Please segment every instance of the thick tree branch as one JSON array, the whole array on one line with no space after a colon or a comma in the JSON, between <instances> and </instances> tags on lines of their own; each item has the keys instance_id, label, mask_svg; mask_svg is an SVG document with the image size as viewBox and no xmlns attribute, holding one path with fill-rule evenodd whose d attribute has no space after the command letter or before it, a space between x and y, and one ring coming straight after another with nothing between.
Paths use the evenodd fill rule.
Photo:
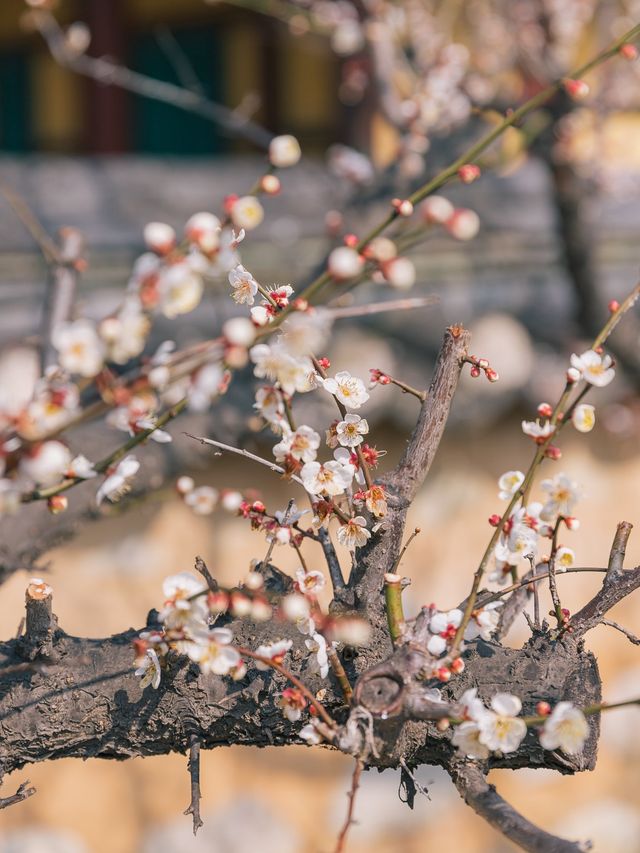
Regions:
<instances>
[{"instance_id":1,"label":"thick tree branch","mask_svg":"<svg viewBox=\"0 0 640 853\"><path fill-rule=\"evenodd\" d=\"M438 356L433 377L425 400L421 408L418 421L402 458L394 470L384 478L384 483L392 493L403 501L411 502L428 473L436 453L446 425L450 408L457 386L464 358L467 354L471 333L459 326L452 326L446 331L443 343Z\"/></svg>"},{"instance_id":2,"label":"thick tree branch","mask_svg":"<svg viewBox=\"0 0 640 853\"><path fill-rule=\"evenodd\" d=\"M605 614L624 598L640 586L640 566L634 569L623 571L616 575L615 582L604 583L599 592L579 611L570 619L574 637L581 636L601 623Z\"/></svg>"},{"instance_id":3,"label":"thick tree branch","mask_svg":"<svg viewBox=\"0 0 640 853\"><path fill-rule=\"evenodd\" d=\"M490 824L522 849L531 853L583 853L587 848L582 844L565 840L546 832L529 821L500 796L493 785L488 783L482 770L476 763L454 763L449 770L452 779L461 796L470 807Z\"/></svg>"}]
</instances>

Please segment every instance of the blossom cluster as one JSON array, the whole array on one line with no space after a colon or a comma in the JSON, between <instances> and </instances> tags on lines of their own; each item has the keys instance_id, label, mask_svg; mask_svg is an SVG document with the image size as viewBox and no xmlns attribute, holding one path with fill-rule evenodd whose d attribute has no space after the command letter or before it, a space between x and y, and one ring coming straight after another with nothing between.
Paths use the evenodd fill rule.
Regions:
<instances>
[{"instance_id":1,"label":"blossom cluster","mask_svg":"<svg viewBox=\"0 0 640 853\"><path fill-rule=\"evenodd\" d=\"M520 716L523 704L518 697L505 693L494 694L488 709L478 696L475 687L464 692L458 703L461 710L461 721L455 725L452 741L460 753L469 758L480 760L487 759L492 753L507 754L517 750L527 734L528 729L527 720ZM543 749L552 751L558 749L568 755L576 755L581 752L589 734L589 727L584 713L570 702L563 701L558 703L551 713L547 703L539 703L539 716L549 715L544 720L539 731L539 741Z\"/></svg>"}]
</instances>

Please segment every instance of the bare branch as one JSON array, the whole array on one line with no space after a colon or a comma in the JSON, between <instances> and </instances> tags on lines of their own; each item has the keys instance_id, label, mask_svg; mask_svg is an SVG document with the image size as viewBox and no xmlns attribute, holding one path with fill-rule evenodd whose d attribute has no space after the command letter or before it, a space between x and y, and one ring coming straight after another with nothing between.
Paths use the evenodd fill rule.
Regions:
<instances>
[{"instance_id":1,"label":"bare branch","mask_svg":"<svg viewBox=\"0 0 640 853\"><path fill-rule=\"evenodd\" d=\"M61 242L59 251L56 258L50 261L49 276L42 318L41 359L43 369L57 363L57 353L51 342L53 332L57 326L71 318L75 298L78 279L78 265L81 260L84 247L83 235L76 228L62 228L60 234Z\"/></svg>"},{"instance_id":2,"label":"bare branch","mask_svg":"<svg viewBox=\"0 0 640 853\"><path fill-rule=\"evenodd\" d=\"M570 623L573 635L578 638L601 623L606 613L624 598L640 586L640 566L634 569L623 571L615 575L615 582L605 582L598 593L577 613L571 619Z\"/></svg>"},{"instance_id":3,"label":"bare branch","mask_svg":"<svg viewBox=\"0 0 640 853\"><path fill-rule=\"evenodd\" d=\"M335 853L342 853L345 849L346 839L349 829L354 822L353 815L355 800L363 767L361 760L357 758L355 764L350 791L347 796L349 801L348 806L347 815L336 844Z\"/></svg>"},{"instance_id":4,"label":"bare branch","mask_svg":"<svg viewBox=\"0 0 640 853\"><path fill-rule=\"evenodd\" d=\"M613 578L613 574L623 571L623 567L627 544L632 530L633 524L623 521L618 524L611 548L609 557L607 573L604 580L605 584L610 582Z\"/></svg>"},{"instance_id":5,"label":"bare branch","mask_svg":"<svg viewBox=\"0 0 640 853\"><path fill-rule=\"evenodd\" d=\"M317 536L324 553L334 593L335 594L341 592L345 589L345 584L340 564L332 541L329 532L325 527L322 526L318 529Z\"/></svg>"},{"instance_id":6,"label":"bare branch","mask_svg":"<svg viewBox=\"0 0 640 853\"><path fill-rule=\"evenodd\" d=\"M463 359L466 355L470 336L468 331L458 326L452 326L447 331L436 363L434 375L425 400L421 408L418 422L403 456L396 468L384 480L390 491L404 501L411 501L428 473L439 445L447 420L452 400L458 383Z\"/></svg>"},{"instance_id":7,"label":"bare branch","mask_svg":"<svg viewBox=\"0 0 640 853\"><path fill-rule=\"evenodd\" d=\"M22 802L36 793L36 789L33 787L29 787L29 780L27 780L21 784L14 795L4 798L0 798L0 810L1 810L17 803Z\"/></svg>"},{"instance_id":8,"label":"bare branch","mask_svg":"<svg viewBox=\"0 0 640 853\"><path fill-rule=\"evenodd\" d=\"M201 818L200 811L201 790L200 789L200 741L196 735L192 735L190 742L188 766L188 770L190 775L191 790L190 803L184 813L186 815L192 815L194 836L196 835L199 828L203 826L203 822Z\"/></svg>"},{"instance_id":9,"label":"bare branch","mask_svg":"<svg viewBox=\"0 0 640 853\"><path fill-rule=\"evenodd\" d=\"M194 565L196 570L200 573L205 580L210 591L214 593L218 591L218 584L214 577L211 574L205 562L202 557L196 556Z\"/></svg>"},{"instance_id":10,"label":"bare branch","mask_svg":"<svg viewBox=\"0 0 640 853\"><path fill-rule=\"evenodd\" d=\"M531 823L499 795L494 786L488 783L481 768L473 763L458 763L452 765L449 770L452 779L464 801L489 823L522 849L531 853L583 853L587 848L582 844L565 840L551 834Z\"/></svg>"},{"instance_id":11,"label":"bare branch","mask_svg":"<svg viewBox=\"0 0 640 853\"><path fill-rule=\"evenodd\" d=\"M267 148L272 138L270 133L250 119L235 111L204 97L198 92L160 80L153 79L123 66L105 57L93 57L69 50L64 33L53 15L42 10L32 13L32 19L45 41L54 59L62 66L106 85L114 85L145 97L173 105L178 108L198 115L215 123L228 132L245 139L262 148Z\"/></svg>"},{"instance_id":12,"label":"bare branch","mask_svg":"<svg viewBox=\"0 0 640 853\"><path fill-rule=\"evenodd\" d=\"M286 473L284 468L244 449L231 446L215 440L202 437L198 437L185 432L184 434L188 437L203 444L209 445L225 451L237 454L267 467L273 471L284 475ZM291 475L290 479L296 482L304 488L304 486L301 479L295 475Z\"/></svg>"},{"instance_id":13,"label":"bare branch","mask_svg":"<svg viewBox=\"0 0 640 853\"><path fill-rule=\"evenodd\" d=\"M606 619L602 619L601 622L602 624L615 629L625 635L630 642L635 645L640 645L640 638L635 635L623 626L618 623L611 620Z\"/></svg>"}]
</instances>

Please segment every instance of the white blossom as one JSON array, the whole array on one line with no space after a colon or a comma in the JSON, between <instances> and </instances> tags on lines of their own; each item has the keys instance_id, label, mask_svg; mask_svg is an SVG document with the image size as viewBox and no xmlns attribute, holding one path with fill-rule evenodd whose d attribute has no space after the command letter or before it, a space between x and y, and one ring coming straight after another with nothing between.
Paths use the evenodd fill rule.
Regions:
<instances>
[{"instance_id":1,"label":"white blossom","mask_svg":"<svg viewBox=\"0 0 640 853\"><path fill-rule=\"evenodd\" d=\"M258 284L250 272L243 265L239 265L230 271L228 276L230 284L234 288L232 295L233 299L239 304L253 305L255 296L258 291Z\"/></svg>"},{"instance_id":2,"label":"white blossom","mask_svg":"<svg viewBox=\"0 0 640 853\"><path fill-rule=\"evenodd\" d=\"M303 567L296 570L296 579L298 587L302 593L306 595L310 594L314 595L325 587L325 578L322 572L311 570L306 571Z\"/></svg>"},{"instance_id":3,"label":"white blossom","mask_svg":"<svg viewBox=\"0 0 640 853\"><path fill-rule=\"evenodd\" d=\"M500 618L499 609L504 603L500 601L494 601L489 603L481 608L474 610L471 618L465 630L464 637L465 641L471 641L479 637L486 641L490 640L493 633L497 630Z\"/></svg>"},{"instance_id":4,"label":"white blossom","mask_svg":"<svg viewBox=\"0 0 640 853\"><path fill-rule=\"evenodd\" d=\"M576 755L580 753L589 734L589 727L584 713L570 702L564 701L558 704L545 722L539 736L541 746L547 750L561 749L565 753L569 755Z\"/></svg>"},{"instance_id":5,"label":"white blossom","mask_svg":"<svg viewBox=\"0 0 640 853\"><path fill-rule=\"evenodd\" d=\"M342 494L351 485L355 471L354 465L344 464L334 460L322 464L316 461L305 463L299 473L306 491L313 495L325 494L331 496Z\"/></svg>"},{"instance_id":6,"label":"white blossom","mask_svg":"<svg viewBox=\"0 0 640 853\"><path fill-rule=\"evenodd\" d=\"M612 366L613 360L608 354L602 355L590 349L580 355L572 354L571 359L571 365L574 369L578 370L585 381L597 387L603 387L609 384L615 378L615 371Z\"/></svg>"},{"instance_id":7,"label":"white blossom","mask_svg":"<svg viewBox=\"0 0 640 853\"><path fill-rule=\"evenodd\" d=\"M231 218L235 226L248 231L253 229L260 225L264 218L264 210L258 199L254 196L245 196L238 199L233 205L231 212Z\"/></svg>"},{"instance_id":8,"label":"white blossom","mask_svg":"<svg viewBox=\"0 0 640 853\"><path fill-rule=\"evenodd\" d=\"M273 451L275 457L277 461L281 462L285 460L287 456L291 456L295 459L304 463L312 462L316 459L317 453L321 440L319 434L310 427L305 425L300 425L295 431L287 430L284 431L282 440L274 446Z\"/></svg>"},{"instance_id":9,"label":"white blossom","mask_svg":"<svg viewBox=\"0 0 640 853\"><path fill-rule=\"evenodd\" d=\"M498 497L502 500L510 500L520 487L524 480L524 474L520 471L512 470L505 473L500 477L498 482L499 490Z\"/></svg>"},{"instance_id":10,"label":"white blossom","mask_svg":"<svg viewBox=\"0 0 640 853\"><path fill-rule=\"evenodd\" d=\"M203 292L203 284L202 277L192 269L189 263L181 261L164 268L160 274L158 284L159 307L163 314L170 319L192 311L200 304Z\"/></svg>"},{"instance_id":11,"label":"white blossom","mask_svg":"<svg viewBox=\"0 0 640 853\"><path fill-rule=\"evenodd\" d=\"M185 504L191 508L196 515L208 515L213 512L218 502L219 496L218 490L209 486L202 486L193 489L185 495L184 500Z\"/></svg>"},{"instance_id":12,"label":"white blossom","mask_svg":"<svg viewBox=\"0 0 640 853\"><path fill-rule=\"evenodd\" d=\"M255 365L254 370L254 375L259 378L265 378L277 382L285 393L290 394L297 392L305 393L314 387L314 379L315 373L311 361L306 358L293 358L280 343L274 345L258 344L251 348L250 356Z\"/></svg>"},{"instance_id":13,"label":"white blossom","mask_svg":"<svg viewBox=\"0 0 640 853\"><path fill-rule=\"evenodd\" d=\"M19 465L20 474L41 487L51 486L59 482L70 466L72 457L70 451L62 442L55 440L50 440L34 446L30 451L21 457Z\"/></svg>"},{"instance_id":14,"label":"white blossom","mask_svg":"<svg viewBox=\"0 0 640 853\"><path fill-rule=\"evenodd\" d=\"M106 352L105 346L92 322L85 319L80 319L72 322L59 324L52 331L52 343L58 353L58 359L61 366L70 373L86 377L94 377L102 368Z\"/></svg>"},{"instance_id":15,"label":"white blossom","mask_svg":"<svg viewBox=\"0 0 640 853\"><path fill-rule=\"evenodd\" d=\"M575 553L571 548L565 547L559 547L555 554L554 564L557 572L561 573L572 567L575 563Z\"/></svg>"},{"instance_id":16,"label":"white blossom","mask_svg":"<svg viewBox=\"0 0 640 853\"><path fill-rule=\"evenodd\" d=\"M469 720L455 726L452 738L452 743L459 751L463 755L472 759L483 760L489 757L490 751L488 747L482 742L481 737L482 736L479 723L473 720Z\"/></svg>"},{"instance_id":17,"label":"white blossom","mask_svg":"<svg viewBox=\"0 0 640 853\"><path fill-rule=\"evenodd\" d=\"M336 425L336 433L339 444L345 447L354 447L362 443L364 437L369 431L368 421L353 413L347 413L342 421Z\"/></svg>"},{"instance_id":18,"label":"white blossom","mask_svg":"<svg viewBox=\"0 0 640 853\"><path fill-rule=\"evenodd\" d=\"M338 528L337 535L338 542L345 547L352 551L359 547L363 547L371 537L371 533L366 526L366 519L361 516L357 516L350 519L347 523L342 525Z\"/></svg>"},{"instance_id":19,"label":"white blossom","mask_svg":"<svg viewBox=\"0 0 640 853\"><path fill-rule=\"evenodd\" d=\"M560 514L564 516L571 516L574 507L580 496L580 487L563 472L552 478L543 480L540 485L543 491L547 492L548 496L540 514L543 520L552 521Z\"/></svg>"},{"instance_id":20,"label":"white blossom","mask_svg":"<svg viewBox=\"0 0 640 853\"><path fill-rule=\"evenodd\" d=\"M536 421L522 421L522 429L525 434L541 442L554 434L557 427L548 420L541 423L538 418Z\"/></svg>"},{"instance_id":21,"label":"white blossom","mask_svg":"<svg viewBox=\"0 0 640 853\"><path fill-rule=\"evenodd\" d=\"M299 162L301 155L301 150L298 140L293 136L288 134L275 137L271 140L269 147L269 158L272 165L280 168L291 167Z\"/></svg>"},{"instance_id":22,"label":"white blossom","mask_svg":"<svg viewBox=\"0 0 640 853\"><path fill-rule=\"evenodd\" d=\"M200 639L196 642L188 644L186 651L189 657L197 663L204 674L227 675L242 661L239 652L230 645L232 638L232 631L227 628L214 628L209 630L206 639Z\"/></svg>"},{"instance_id":23,"label":"white blossom","mask_svg":"<svg viewBox=\"0 0 640 853\"><path fill-rule=\"evenodd\" d=\"M199 249L206 253L210 253L216 251L220 244L220 239L221 223L217 216L208 212L199 212L192 215L188 220L185 226L185 237L197 245Z\"/></svg>"},{"instance_id":24,"label":"white blossom","mask_svg":"<svg viewBox=\"0 0 640 853\"><path fill-rule=\"evenodd\" d=\"M281 663L284 657L293 644L291 640L285 640L283 639L270 644L260 645L255 651L256 654L273 661L277 663ZM267 670L270 668L268 664L261 661L255 661L256 667L260 670Z\"/></svg>"},{"instance_id":25,"label":"white blossom","mask_svg":"<svg viewBox=\"0 0 640 853\"><path fill-rule=\"evenodd\" d=\"M319 633L314 632L309 639L305 640L305 645L309 651L315 655L315 659L313 663L312 669L319 673L321 678L326 678L328 674L329 666L327 651L327 644L323 635Z\"/></svg>"},{"instance_id":26,"label":"white blossom","mask_svg":"<svg viewBox=\"0 0 640 853\"><path fill-rule=\"evenodd\" d=\"M139 355L144 349L151 325L149 317L142 309L140 302L137 297L128 296L120 310L114 316L106 318L100 323L99 330L100 335L107 347L107 356L109 360L118 364L125 364L131 359Z\"/></svg>"},{"instance_id":27,"label":"white blossom","mask_svg":"<svg viewBox=\"0 0 640 853\"><path fill-rule=\"evenodd\" d=\"M328 263L328 267L329 271L333 277L339 280L345 280L357 276L362 270L364 266L364 258L354 249L347 246L342 246L333 250L329 256Z\"/></svg>"},{"instance_id":28,"label":"white blossom","mask_svg":"<svg viewBox=\"0 0 640 853\"><path fill-rule=\"evenodd\" d=\"M527 726L523 719L517 717L522 707L520 699L510 694L498 693L491 700L491 706L492 710L481 716L478 722L480 733L480 741L492 751L499 751L504 754L516 751L527 733Z\"/></svg>"},{"instance_id":29,"label":"white blossom","mask_svg":"<svg viewBox=\"0 0 640 853\"><path fill-rule=\"evenodd\" d=\"M170 225L160 222L150 222L145 226L143 234L145 242L149 249L160 254L167 254L175 246L176 240L176 235L175 231Z\"/></svg>"},{"instance_id":30,"label":"white blossom","mask_svg":"<svg viewBox=\"0 0 640 853\"><path fill-rule=\"evenodd\" d=\"M327 378L322 381L323 388L336 397L346 408L358 409L368 400L370 396L366 390L363 382L346 371L343 371L336 374L335 378Z\"/></svg>"},{"instance_id":31,"label":"white blossom","mask_svg":"<svg viewBox=\"0 0 640 853\"><path fill-rule=\"evenodd\" d=\"M305 741L309 745L317 745L323 742L323 737L312 722L305 725L298 734L298 737Z\"/></svg>"},{"instance_id":32,"label":"white blossom","mask_svg":"<svg viewBox=\"0 0 640 853\"><path fill-rule=\"evenodd\" d=\"M83 455L79 455L73 458L64 475L70 478L87 479L95 477L97 473L92 463Z\"/></svg>"},{"instance_id":33,"label":"white blossom","mask_svg":"<svg viewBox=\"0 0 640 853\"><path fill-rule=\"evenodd\" d=\"M595 408L593 405L585 404L579 404L574 410L572 414L572 422L575 429L582 433L588 433L595 427Z\"/></svg>"},{"instance_id":34,"label":"white blossom","mask_svg":"<svg viewBox=\"0 0 640 853\"><path fill-rule=\"evenodd\" d=\"M113 470L112 468L98 490L96 497L97 504L100 505L105 498L112 502L116 501L130 490L130 482L140 468L140 463L133 455L129 455L119 462Z\"/></svg>"},{"instance_id":35,"label":"white blossom","mask_svg":"<svg viewBox=\"0 0 640 853\"><path fill-rule=\"evenodd\" d=\"M159 687L161 679L161 671L160 664L157 653L154 649L147 649L143 658L138 661L139 665L135 671L135 675L141 677L141 686L143 689L149 685L156 689Z\"/></svg>"}]
</instances>

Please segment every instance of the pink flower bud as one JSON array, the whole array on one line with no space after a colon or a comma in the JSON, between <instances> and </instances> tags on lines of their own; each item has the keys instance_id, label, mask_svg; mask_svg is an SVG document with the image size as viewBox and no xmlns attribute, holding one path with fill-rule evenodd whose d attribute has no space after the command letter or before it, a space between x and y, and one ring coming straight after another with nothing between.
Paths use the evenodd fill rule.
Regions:
<instances>
[{"instance_id":1,"label":"pink flower bud","mask_svg":"<svg viewBox=\"0 0 640 853\"><path fill-rule=\"evenodd\" d=\"M452 675L451 670L446 667L440 667L436 672L436 677L442 682L446 683L451 679Z\"/></svg>"},{"instance_id":2,"label":"pink flower bud","mask_svg":"<svg viewBox=\"0 0 640 853\"><path fill-rule=\"evenodd\" d=\"M545 452L545 456L550 459L556 461L560 459L562 455L561 451L558 447L550 445L550 446L546 448Z\"/></svg>"},{"instance_id":3,"label":"pink flower bud","mask_svg":"<svg viewBox=\"0 0 640 853\"><path fill-rule=\"evenodd\" d=\"M466 184L469 184L478 179L481 173L480 168L474 164L465 164L458 169L458 176L461 181Z\"/></svg>"},{"instance_id":4,"label":"pink flower bud","mask_svg":"<svg viewBox=\"0 0 640 853\"><path fill-rule=\"evenodd\" d=\"M620 304L617 300L613 299L608 303L608 308L609 312L613 314L614 313L619 310L620 306Z\"/></svg>"},{"instance_id":5,"label":"pink flower bud","mask_svg":"<svg viewBox=\"0 0 640 853\"><path fill-rule=\"evenodd\" d=\"M425 199L420 206L420 213L422 217L426 222L436 224L445 224L454 216L455 210L452 204L444 197L438 195L434 195Z\"/></svg>"},{"instance_id":6,"label":"pink flower bud","mask_svg":"<svg viewBox=\"0 0 640 853\"><path fill-rule=\"evenodd\" d=\"M392 200L392 206L397 215L403 217L409 217L413 214L414 208L412 203L408 200L402 200L397 198Z\"/></svg>"},{"instance_id":7,"label":"pink flower bud","mask_svg":"<svg viewBox=\"0 0 640 853\"><path fill-rule=\"evenodd\" d=\"M551 707L549 703L545 701L541 701L536 704L536 713L541 716L548 716L551 712Z\"/></svg>"},{"instance_id":8,"label":"pink flower bud","mask_svg":"<svg viewBox=\"0 0 640 853\"><path fill-rule=\"evenodd\" d=\"M260 181L260 188L266 195L277 195L281 189L281 183L278 177L271 174L263 176Z\"/></svg>"},{"instance_id":9,"label":"pink flower bud","mask_svg":"<svg viewBox=\"0 0 640 853\"><path fill-rule=\"evenodd\" d=\"M458 674L462 673L465 668L465 664L462 658L459 657L452 661L450 665L450 669L453 673Z\"/></svg>"},{"instance_id":10,"label":"pink flower bud","mask_svg":"<svg viewBox=\"0 0 640 853\"><path fill-rule=\"evenodd\" d=\"M481 370L480 372L480 368L475 365L473 365L470 370L470 374L472 378L476 378L480 376Z\"/></svg>"},{"instance_id":11,"label":"pink flower bud","mask_svg":"<svg viewBox=\"0 0 640 853\"><path fill-rule=\"evenodd\" d=\"M485 370L490 367L489 362L486 358L481 358L477 360L477 366L484 370Z\"/></svg>"},{"instance_id":12,"label":"pink flower bud","mask_svg":"<svg viewBox=\"0 0 640 853\"><path fill-rule=\"evenodd\" d=\"M550 418L553 413L553 409L551 405L547 403L543 402L538 405L537 410L538 415L543 418Z\"/></svg>"},{"instance_id":13,"label":"pink flower bud","mask_svg":"<svg viewBox=\"0 0 640 853\"><path fill-rule=\"evenodd\" d=\"M589 93L589 87L587 83L582 80L576 80L568 78L563 81L563 86L568 95L575 100L580 100L586 97Z\"/></svg>"},{"instance_id":14,"label":"pink flower bud","mask_svg":"<svg viewBox=\"0 0 640 853\"><path fill-rule=\"evenodd\" d=\"M68 498L64 495L53 495L48 499L47 504L48 509L51 514L56 515L65 511L68 506Z\"/></svg>"},{"instance_id":15,"label":"pink flower bud","mask_svg":"<svg viewBox=\"0 0 640 853\"><path fill-rule=\"evenodd\" d=\"M499 379L499 375L496 371L491 368L487 368L485 371L486 378L493 383L497 382Z\"/></svg>"},{"instance_id":16,"label":"pink flower bud","mask_svg":"<svg viewBox=\"0 0 640 853\"><path fill-rule=\"evenodd\" d=\"M438 731L443 732L447 730L450 726L450 722L448 718L441 718L436 722L436 727Z\"/></svg>"},{"instance_id":17,"label":"pink flower bud","mask_svg":"<svg viewBox=\"0 0 640 853\"><path fill-rule=\"evenodd\" d=\"M469 209L458 209L446 223L446 227L450 234L456 239L463 241L472 240L477 234L480 227L480 220L477 214L473 211Z\"/></svg>"},{"instance_id":18,"label":"pink flower bud","mask_svg":"<svg viewBox=\"0 0 640 853\"><path fill-rule=\"evenodd\" d=\"M488 520L490 525L494 527L498 527L500 523L501 520L501 516L497 514L492 514L489 518Z\"/></svg>"},{"instance_id":19,"label":"pink flower bud","mask_svg":"<svg viewBox=\"0 0 640 853\"><path fill-rule=\"evenodd\" d=\"M578 518L569 516L564 518L564 522L566 526L569 530L577 530L580 526L580 522Z\"/></svg>"},{"instance_id":20,"label":"pink flower bud","mask_svg":"<svg viewBox=\"0 0 640 853\"><path fill-rule=\"evenodd\" d=\"M619 48L619 52L622 57L629 61L635 60L638 56L638 51L634 44L626 43Z\"/></svg>"}]
</instances>

